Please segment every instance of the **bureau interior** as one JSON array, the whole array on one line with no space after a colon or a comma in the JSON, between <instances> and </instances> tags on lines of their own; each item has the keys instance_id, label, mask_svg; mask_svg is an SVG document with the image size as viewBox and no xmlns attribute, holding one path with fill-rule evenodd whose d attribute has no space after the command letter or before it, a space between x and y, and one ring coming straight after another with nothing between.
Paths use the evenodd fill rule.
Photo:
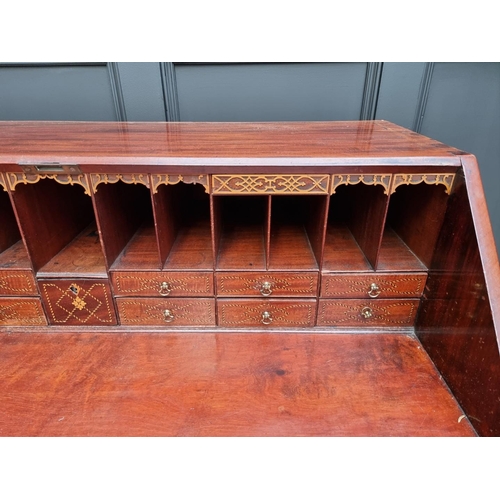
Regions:
<instances>
[{"instance_id":1,"label":"bureau interior","mask_svg":"<svg viewBox=\"0 0 500 500\"><path fill-rule=\"evenodd\" d=\"M214 229L217 257L217 269L224 270L265 270L267 266L267 255L269 251L270 196L213 196Z\"/></svg>"},{"instance_id":2,"label":"bureau interior","mask_svg":"<svg viewBox=\"0 0 500 500\"><path fill-rule=\"evenodd\" d=\"M383 271L387 270L416 271L431 267L434 250L443 222L449 197L444 186L421 183L416 185L402 185L390 196L385 228L378 262L377 270Z\"/></svg>"},{"instance_id":3,"label":"bureau interior","mask_svg":"<svg viewBox=\"0 0 500 500\"><path fill-rule=\"evenodd\" d=\"M271 197L270 231L269 270L311 270L316 272L319 268L318 263L321 259L321 243L325 217L325 211L327 200L326 196L312 195L295 196L291 195L276 195Z\"/></svg>"},{"instance_id":4,"label":"bureau interior","mask_svg":"<svg viewBox=\"0 0 500 500\"><path fill-rule=\"evenodd\" d=\"M94 195L96 210L101 232L103 247L108 267L114 270L128 270L132 269L151 270L160 270L160 264L150 191L147 187L141 184L127 184L120 181L113 184L99 184Z\"/></svg>"},{"instance_id":5,"label":"bureau interior","mask_svg":"<svg viewBox=\"0 0 500 500\"><path fill-rule=\"evenodd\" d=\"M322 269L327 272L354 272L373 271L375 267L383 229L388 200L383 187L360 184L338 186L335 191L330 197Z\"/></svg>"},{"instance_id":6,"label":"bureau interior","mask_svg":"<svg viewBox=\"0 0 500 500\"><path fill-rule=\"evenodd\" d=\"M162 265L164 269L173 270L213 270L214 265L210 213L210 197L205 191L203 186L196 184L188 184L181 182L174 185L159 185L157 191L153 196L153 202L157 226L159 247Z\"/></svg>"},{"instance_id":7,"label":"bureau interior","mask_svg":"<svg viewBox=\"0 0 500 500\"><path fill-rule=\"evenodd\" d=\"M0 189L0 219L1 223L0 236L0 268L8 268L14 266L19 266L22 262L26 267L30 267L27 254L23 244L16 220L14 212L7 192Z\"/></svg>"},{"instance_id":8,"label":"bureau interior","mask_svg":"<svg viewBox=\"0 0 500 500\"><path fill-rule=\"evenodd\" d=\"M60 275L106 277L106 268L98 233L91 199L80 185L62 185L51 179L43 179L34 184L18 185L12 194L33 266L39 277L48 277Z\"/></svg>"}]
</instances>

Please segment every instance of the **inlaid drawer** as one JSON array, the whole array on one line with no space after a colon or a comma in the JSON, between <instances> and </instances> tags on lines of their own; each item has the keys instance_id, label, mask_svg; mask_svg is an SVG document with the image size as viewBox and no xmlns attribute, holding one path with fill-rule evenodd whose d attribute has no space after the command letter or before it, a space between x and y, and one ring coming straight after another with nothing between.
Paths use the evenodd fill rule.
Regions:
<instances>
[{"instance_id":1,"label":"inlaid drawer","mask_svg":"<svg viewBox=\"0 0 500 500\"><path fill-rule=\"evenodd\" d=\"M38 291L36 285L32 272L23 270L0 270L0 295L11 296L27 296L38 295Z\"/></svg>"},{"instance_id":2,"label":"inlaid drawer","mask_svg":"<svg viewBox=\"0 0 500 500\"><path fill-rule=\"evenodd\" d=\"M120 322L123 325L145 325L170 326L174 327L181 326L216 326L215 313L215 299L163 298L116 298Z\"/></svg>"},{"instance_id":3,"label":"inlaid drawer","mask_svg":"<svg viewBox=\"0 0 500 500\"><path fill-rule=\"evenodd\" d=\"M387 326L413 326L419 303L418 299L397 300L383 299L376 300L350 299L340 301L328 299L319 299L317 326L343 326L350 327L363 326L361 327L374 326L380 327Z\"/></svg>"},{"instance_id":4,"label":"inlaid drawer","mask_svg":"<svg viewBox=\"0 0 500 500\"><path fill-rule=\"evenodd\" d=\"M267 273L263 272L218 272L216 275L216 284L217 296L222 297L254 296L265 297L293 297L297 296L304 297L316 297L318 285L318 273L310 272L299 273L276 272Z\"/></svg>"},{"instance_id":5,"label":"inlaid drawer","mask_svg":"<svg viewBox=\"0 0 500 500\"><path fill-rule=\"evenodd\" d=\"M76 280L38 280L44 304L48 315L49 323L59 325L92 325L107 326L117 324L116 316L109 285L107 280L74 279Z\"/></svg>"},{"instance_id":6,"label":"inlaid drawer","mask_svg":"<svg viewBox=\"0 0 500 500\"><path fill-rule=\"evenodd\" d=\"M417 298L422 295L425 285L427 277L427 273L401 273L395 274L373 273L357 273L353 274L322 274L321 297L344 298L407 298Z\"/></svg>"},{"instance_id":7,"label":"inlaid drawer","mask_svg":"<svg viewBox=\"0 0 500 500\"><path fill-rule=\"evenodd\" d=\"M0 326L38 326L47 325L47 321L43 309L41 301L39 298L9 297L2 297L0 300Z\"/></svg>"},{"instance_id":8,"label":"inlaid drawer","mask_svg":"<svg viewBox=\"0 0 500 500\"><path fill-rule=\"evenodd\" d=\"M157 297L176 296L191 297L195 296L208 297L214 295L213 284L213 273L209 272L117 272L111 272L111 277L115 296Z\"/></svg>"},{"instance_id":9,"label":"inlaid drawer","mask_svg":"<svg viewBox=\"0 0 500 500\"><path fill-rule=\"evenodd\" d=\"M307 327L314 326L317 301L313 299L295 300L271 299L217 299L218 324L222 327Z\"/></svg>"}]
</instances>

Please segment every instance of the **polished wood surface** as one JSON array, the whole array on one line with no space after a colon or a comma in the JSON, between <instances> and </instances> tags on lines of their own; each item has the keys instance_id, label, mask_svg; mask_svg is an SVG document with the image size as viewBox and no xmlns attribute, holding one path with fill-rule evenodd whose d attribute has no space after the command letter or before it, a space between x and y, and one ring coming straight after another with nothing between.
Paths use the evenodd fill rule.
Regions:
<instances>
[{"instance_id":1,"label":"polished wood surface","mask_svg":"<svg viewBox=\"0 0 500 500\"><path fill-rule=\"evenodd\" d=\"M304 166L315 165L345 164L347 159L364 159L369 163L370 159L396 166L402 157L414 158L418 165L445 165L460 166L459 150L420 135L386 121L353 122L265 123L195 123L45 122L0 122L0 164L16 164L21 161L28 162L52 161L56 157L65 162L83 165L145 165L201 165L209 163L213 165L280 165L286 157L294 159L292 164Z\"/></svg>"},{"instance_id":2,"label":"polished wood surface","mask_svg":"<svg viewBox=\"0 0 500 500\"><path fill-rule=\"evenodd\" d=\"M86 228L44 266L43 266L36 275L40 278L57 277L107 277L105 262L99 237L95 223L93 223Z\"/></svg>"},{"instance_id":3,"label":"polished wood surface","mask_svg":"<svg viewBox=\"0 0 500 500\"><path fill-rule=\"evenodd\" d=\"M0 269L8 270L19 269L31 269L31 264L26 250L22 240L18 240L18 241L4 251L0 253Z\"/></svg>"},{"instance_id":4,"label":"polished wood surface","mask_svg":"<svg viewBox=\"0 0 500 500\"><path fill-rule=\"evenodd\" d=\"M275 335L257 334L119 334L63 333L52 335L18 333L0 336L0 434L4 436L474 436L473 430L418 341L406 335L314 335L292 334Z\"/></svg>"},{"instance_id":5,"label":"polished wood surface","mask_svg":"<svg viewBox=\"0 0 500 500\"><path fill-rule=\"evenodd\" d=\"M139 270L159 270L160 266L157 241L155 229L152 224L144 224L136 232L111 266L111 269L128 271Z\"/></svg>"},{"instance_id":6,"label":"polished wood surface","mask_svg":"<svg viewBox=\"0 0 500 500\"><path fill-rule=\"evenodd\" d=\"M424 346L481 436L500 436L500 357L497 338L500 319L500 270L491 233L484 228L487 213L479 173L475 161L471 158L464 166L466 177L460 176L451 196L429 275L426 290L417 322L416 331ZM483 244L477 244L476 235Z\"/></svg>"}]
</instances>

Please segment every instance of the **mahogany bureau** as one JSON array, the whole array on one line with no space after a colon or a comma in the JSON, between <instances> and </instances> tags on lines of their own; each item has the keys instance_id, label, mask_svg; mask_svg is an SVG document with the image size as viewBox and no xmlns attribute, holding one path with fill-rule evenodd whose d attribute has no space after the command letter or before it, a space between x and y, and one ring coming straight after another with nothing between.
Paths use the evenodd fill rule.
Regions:
<instances>
[{"instance_id":1,"label":"mahogany bureau","mask_svg":"<svg viewBox=\"0 0 500 500\"><path fill-rule=\"evenodd\" d=\"M272 123L152 123L0 122L0 330L50 332L70 327L75 331L289 332L390 332L416 335L463 406L470 411L491 415L483 433L500 432L498 395L500 311L500 271L477 165L471 155L385 121L354 122Z\"/></svg>"}]
</instances>

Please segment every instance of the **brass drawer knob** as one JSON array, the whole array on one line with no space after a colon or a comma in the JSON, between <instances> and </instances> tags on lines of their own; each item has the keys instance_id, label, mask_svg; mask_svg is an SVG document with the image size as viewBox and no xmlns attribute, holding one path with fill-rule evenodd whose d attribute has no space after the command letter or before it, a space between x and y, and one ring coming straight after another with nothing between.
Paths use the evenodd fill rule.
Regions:
<instances>
[{"instance_id":1,"label":"brass drawer knob","mask_svg":"<svg viewBox=\"0 0 500 500\"><path fill-rule=\"evenodd\" d=\"M272 294L272 285L270 282L264 281L266 282L263 282L260 288L260 291L261 295L266 296L268 296Z\"/></svg>"},{"instance_id":2,"label":"brass drawer knob","mask_svg":"<svg viewBox=\"0 0 500 500\"><path fill-rule=\"evenodd\" d=\"M167 282L163 282L160 284L159 293L162 296L167 296L171 293L172 289L169 283Z\"/></svg>"},{"instance_id":3,"label":"brass drawer knob","mask_svg":"<svg viewBox=\"0 0 500 500\"><path fill-rule=\"evenodd\" d=\"M174 319L174 315L172 311L168 309L166 309L165 311L164 309L163 315L166 322L169 323L173 321Z\"/></svg>"},{"instance_id":4,"label":"brass drawer knob","mask_svg":"<svg viewBox=\"0 0 500 500\"><path fill-rule=\"evenodd\" d=\"M373 310L369 307L364 307L361 311L361 315L366 319L368 319L372 317L373 315Z\"/></svg>"},{"instance_id":5,"label":"brass drawer knob","mask_svg":"<svg viewBox=\"0 0 500 500\"><path fill-rule=\"evenodd\" d=\"M378 297L380 295L381 291L380 287L375 283L371 283L368 292L369 297L374 298Z\"/></svg>"},{"instance_id":6,"label":"brass drawer knob","mask_svg":"<svg viewBox=\"0 0 500 500\"><path fill-rule=\"evenodd\" d=\"M270 312L266 311L262 313L262 317L261 322L266 325L272 323L272 317Z\"/></svg>"}]
</instances>

